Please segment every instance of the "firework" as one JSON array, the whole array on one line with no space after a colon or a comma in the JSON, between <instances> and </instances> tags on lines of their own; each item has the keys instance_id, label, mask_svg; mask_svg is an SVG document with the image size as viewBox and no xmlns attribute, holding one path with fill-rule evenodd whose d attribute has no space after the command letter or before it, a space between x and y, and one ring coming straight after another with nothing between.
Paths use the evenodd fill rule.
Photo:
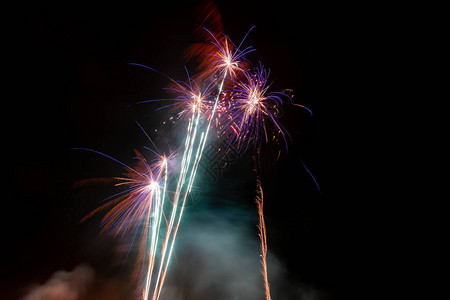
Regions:
<instances>
[{"instance_id":1,"label":"firework","mask_svg":"<svg viewBox=\"0 0 450 300\"><path fill-rule=\"evenodd\" d=\"M260 64L253 73L246 73L246 82L239 82L233 92L234 98L230 112L230 126L233 130L234 136L234 142L237 143L237 147L247 149L250 144L260 147L262 141L269 142L269 126L272 126L276 135L281 134L286 144L286 138L284 129L277 119L277 116L280 112L280 108L283 103L283 98L291 100L284 92L269 92L269 87L268 80L269 72Z\"/></svg>"},{"instance_id":2,"label":"firework","mask_svg":"<svg viewBox=\"0 0 450 300\"><path fill-rule=\"evenodd\" d=\"M268 142L271 136L275 137L281 135L286 144L287 134L277 118L284 100L291 98L282 92L270 92L269 73L261 64L251 71L245 55L253 51L252 47L240 49L251 28L237 47L225 34L215 34L205 28L209 42L208 47L201 47L202 72L191 77L188 72L187 82L179 82L149 67L135 63L130 64L143 67L163 75L169 79L170 85L167 89L174 97L167 99L157 99L141 101L136 104L160 101L172 101L169 105L162 105L159 109L174 108L179 118L186 122L185 138L179 152L180 160L176 170L169 170L168 162L174 155L161 155L154 151L156 157L149 161L136 150L136 165L131 167L109 156L93 150L85 149L106 156L121 164L126 171L122 176L113 178L117 186L125 187L123 191L109 198L108 202L88 214L82 221L103 210L108 210L102 219L101 232L115 230L117 235L131 234L133 243L139 235L139 272L144 278L141 293L142 299L158 300L161 295L187 199L193 186L198 168L208 141L213 132L226 141L228 147L244 151L252 144L258 153L257 165L259 165L259 149L263 141ZM266 299L271 299L267 274L267 243L263 209L263 194L258 171L257 176L257 202L261 248L261 258ZM171 195L170 201L166 201L169 172L173 173L175 189Z\"/></svg>"},{"instance_id":3,"label":"firework","mask_svg":"<svg viewBox=\"0 0 450 300\"><path fill-rule=\"evenodd\" d=\"M174 244L182 217L187 197L191 190L195 177L206 143L211 126L212 120L214 119L218 104L228 73L233 74L239 67L239 62L235 59L240 55L233 54L226 58L228 61L215 66L220 77L220 81L215 80L218 84L215 99L212 106L207 106L209 116L207 121L201 127L200 120L202 115L206 115L203 109L205 98L201 97L204 95L210 95L209 90L210 85L207 86L206 91L199 91L196 93L187 92L183 89L180 93L185 96L182 101L188 103L188 111L191 115L188 121L186 136L179 177L173 201L174 207L169 223L162 254L160 267L157 278L156 287L153 298L155 300L159 298L167 274L167 270L173 250ZM229 51L228 48L224 51L220 44L216 44L219 52ZM200 138L197 137L200 130ZM177 206L180 205L179 212ZM188 85L192 89L192 85Z\"/></svg>"},{"instance_id":4,"label":"firework","mask_svg":"<svg viewBox=\"0 0 450 300\"><path fill-rule=\"evenodd\" d=\"M125 234L131 233L133 243L139 231L141 231L139 254L137 264L139 271L142 265L147 265L147 281L149 286L152 272L155 265L156 255L157 248L159 244L159 236L165 203L168 173L168 161L173 156L159 155L151 163L139 152L135 150L135 159L138 163L131 167L103 153L89 149L79 148L72 148L78 150L85 150L97 153L113 160L117 162L123 166L125 171L120 177L114 177L115 186L126 187L124 191L118 193L106 199L106 203L94 210L83 218L80 222L83 222L97 213L102 210L109 209L101 221L101 233L111 230L115 230L115 237L121 234L122 238Z\"/></svg>"}]
</instances>

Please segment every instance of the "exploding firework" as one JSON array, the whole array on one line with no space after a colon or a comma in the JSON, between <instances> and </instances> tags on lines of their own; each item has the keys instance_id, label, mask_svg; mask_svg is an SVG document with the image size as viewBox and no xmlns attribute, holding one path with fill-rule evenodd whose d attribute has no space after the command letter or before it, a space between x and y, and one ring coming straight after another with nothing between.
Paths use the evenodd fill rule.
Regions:
<instances>
[{"instance_id":1,"label":"exploding firework","mask_svg":"<svg viewBox=\"0 0 450 300\"><path fill-rule=\"evenodd\" d=\"M256 147L260 146L262 141L269 142L269 134L276 135L281 134L286 143L285 130L276 118L280 112L280 108L283 103L283 98L290 100L289 96L282 92L269 92L269 87L268 80L269 72L260 64L253 73L246 73L246 81L238 83L233 93L234 100L230 112L230 127L235 135L234 142L237 143L237 147L247 149L251 143ZM273 130L269 133L269 125Z\"/></svg>"},{"instance_id":2,"label":"exploding firework","mask_svg":"<svg viewBox=\"0 0 450 300\"><path fill-rule=\"evenodd\" d=\"M167 191L168 167L168 162L173 156L159 155L153 159L153 162L149 162L139 151L135 150L135 155L136 164L131 167L105 154L93 150L81 148L73 148L80 150L86 150L100 154L117 162L124 167L124 173L119 177L114 177L115 186L125 187L124 190L105 199L106 203L94 210L83 218L80 222L84 222L95 214L103 210L108 210L101 220L101 234L110 230L115 232L115 236L129 234L133 237L130 249L134 242L139 231L140 232L139 251L138 259L136 263L138 273L147 265L147 282L151 275L155 265L157 248L160 243L159 240Z\"/></svg>"},{"instance_id":3,"label":"exploding firework","mask_svg":"<svg viewBox=\"0 0 450 300\"><path fill-rule=\"evenodd\" d=\"M101 222L101 232L114 230L116 236L130 235L133 244L137 238L139 245L138 273L143 277L140 294L143 299L159 300L161 295L187 199L191 192L198 168L208 141L213 133L225 141L227 147L246 152L251 144L257 152L259 165L259 149L263 141L268 142L273 137L281 135L286 144L287 134L278 120L281 106L285 99L291 100L284 92L270 92L269 73L261 64L251 71L245 55L255 50L251 47L240 49L252 27L237 47L225 34L216 34L205 28L209 43L208 47L201 47L202 71L183 82L176 81L165 75L171 84L166 89L173 97L169 99L157 99L138 102L138 104L160 101L172 101L167 105L163 105L158 109L174 109L177 116L186 122L185 137L178 151L179 160L175 170L169 169L169 161L173 158L174 154L168 156L154 152L155 157L151 161L136 150L136 164L131 167L109 156L93 150L85 149L113 159L124 167L125 172L122 176L113 178L115 185L123 187L123 191L110 197L107 202L87 215L82 222L101 211L107 210ZM261 248L261 259L266 299L270 299L266 257L267 251L267 242L263 210L263 193L258 172L257 189L257 202ZM170 195L167 190L170 173L175 189ZM135 63L130 65L140 66L161 73L149 67Z\"/></svg>"}]
</instances>

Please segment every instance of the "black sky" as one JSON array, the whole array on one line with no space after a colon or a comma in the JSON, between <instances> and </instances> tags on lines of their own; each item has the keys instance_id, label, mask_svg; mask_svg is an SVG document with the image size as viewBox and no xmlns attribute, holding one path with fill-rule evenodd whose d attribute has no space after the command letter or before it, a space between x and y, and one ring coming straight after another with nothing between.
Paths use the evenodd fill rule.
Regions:
<instances>
[{"instance_id":1,"label":"black sky","mask_svg":"<svg viewBox=\"0 0 450 300\"><path fill-rule=\"evenodd\" d=\"M6 116L14 120L8 123L8 174L12 181L3 194L7 208L2 214L13 219L3 224L4 267L6 299L14 299L23 294L23 288L34 282L44 282L55 270L72 268L79 263L87 261L103 272L108 272L112 258L102 256L102 251L108 251L110 244L95 241L98 229L95 221L78 226L78 221L108 195L108 191L99 187L76 192L69 187L78 179L95 176L113 176L121 169L111 162L87 153L74 152L70 147L84 147L98 150L127 161L133 154L131 149L142 147L146 140L134 121L138 121L149 131L159 122L147 107L126 107L160 91L166 81L146 71L130 68L126 63L135 62L153 67L177 79L185 79L183 52L193 40L196 0L188 3L148 4L141 6L63 4L16 8L14 21L10 25L16 30L7 46L12 50L10 75L13 93L8 95ZM364 58L357 53L360 46L356 41L362 32L349 29L355 26L342 6L311 2L272 1L216 1L222 15L226 33L235 41L239 41L251 26L257 26L245 42L258 50L248 57L255 63L259 60L270 69L274 89L294 89L295 101L313 110L313 116L295 107L286 107L281 121L292 136L288 152L284 151L278 161L274 162L277 152L273 146L263 147L262 161L269 248L287 267L294 282L301 282L327 292L327 299L342 299L343 291L352 285L352 259L360 249L355 240L362 232L355 228L356 219L364 218L364 210L354 213L358 208L352 157L359 151L347 136L351 123L347 117L357 110L351 85L356 83L354 69ZM240 167L232 168L222 176L227 180L240 175ZM320 193L301 162L309 168L320 185ZM254 199L242 200L250 208ZM245 186L250 192L254 186Z\"/></svg>"}]
</instances>

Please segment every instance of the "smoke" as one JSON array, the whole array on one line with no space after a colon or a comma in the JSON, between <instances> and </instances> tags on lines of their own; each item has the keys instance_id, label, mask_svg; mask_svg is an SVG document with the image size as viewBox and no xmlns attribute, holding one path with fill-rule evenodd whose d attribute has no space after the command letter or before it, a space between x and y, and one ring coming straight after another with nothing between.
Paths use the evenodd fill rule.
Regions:
<instances>
[{"instance_id":1,"label":"smoke","mask_svg":"<svg viewBox=\"0 0 450 300\"><path fill-rule=\"evenodd\" d=\"M160 300L265 300L258 232L258 216L255 206L238 203L235 198L244 197L238 194L229 195L228 190L239 190L238 187L223 189L225 195L211 195L207 188L201 191L202 199L187 207L180 226L180 230L175 243L175 250L170 264L167 277ZM136 299L136 292L131 291L130 276L125 269L119 279L116 275L105 272L98 274L88 264L82 264L70 271L56 271L44 284L32 286L21 300L115 300ZM283 262L270 251L270 235L267 255L268 273L272 300L315 300L332 299L325 291L301 283L292 278ZM294 248L297 241L285 241L292 242Z\"/></svg>"},{"instance_id":2,"label":"smoke","mask_svg":"<svg viewBox=\"0 0 450 300\"><path fill-rule=\"evenodd\" d=\"M265 299L263 278L261 273L260 252L258 237L256 211L227 202L221 208L197 204L187 209L180 233L175 243L175 252L169 267L169 273L160 300L261 300ZM113 276L105 277L95 273L92 267L86 264L80 264L71 271L58 270L43 284L30 287L22 300L115 300L136 299L136 294L130 290L130 281L125 273L122 280ZM288 272L283 263L271 253L269 243L268 262L268 270L272 299L320 300L329 298L323 291L290 280Z\"/></svg>"},{"instance_id":3,"label":"smoke","mask_svg":"<svg viewBox=\"0 0 450 300\"><path fill-rule=\"evenodd\" d=\"M168 299L209 299L213 297L217 299L263 299L260 282L260 272L258 268L258 244L253 240L248 238L248 232L243 228L239 226L239 222L234 223L220 216L214 216L212 212L208 214L202 214L201 219L193 222L187 229L185 234L181 235L178 244L183 251L177 251L177 257L174 261L173 282L166 287ZM236 211L234 217L239 218Z\"/></svg>"},{"instance_id":4,"label":"smoke","mask_svg":"<svg viewBox=\"0 0 450 300\"><path fill-rule=\"evenodd\" d=\"M35 285L28 288L28 293L20 300L121 300L136 299L135 295L131 292L128 284L123 282L118 278L110 276L106 278L96 275L92 267L86 264L80 264L71 271L60 270L53 273L47 281L41 285Z\"/></svg>"},{"instance_id":5,"label":"smoke","mask_svg":"<svg viewBox=\"0 0 450 300\"><path fill-rule=\"evenodd\" d=\"M62 299L71 300L78 300L83 298L87 292L89 285L91 285L94 279L94 271L90 266L83 264L78 266L72 271L70 272L62 270L55 272L44 284L33 287L26 296L21 299L24 300L58 300Z\"/></svg>"},{"instance_id":6,"label":"smoke","mask_svg":"<svg viewBox=\"0 0 450 300\"><path fill-rule=\"evenodd\" d=\"M227 203L225 208L195 206L187 212L183 222L181 232L175 246L177 250L173 259L170 272L166 283L164 287L161 299L170 300L213 299L218 300L264 300L264 281L261 273L260 252L256 222L256 211L249 211L248 209ZM291 282L288 278L288 273L282 262L268 251L268 270L272 299L287 299L314 300L323 299L318 291L313 288Z\"/></svg>"}]
</instances>

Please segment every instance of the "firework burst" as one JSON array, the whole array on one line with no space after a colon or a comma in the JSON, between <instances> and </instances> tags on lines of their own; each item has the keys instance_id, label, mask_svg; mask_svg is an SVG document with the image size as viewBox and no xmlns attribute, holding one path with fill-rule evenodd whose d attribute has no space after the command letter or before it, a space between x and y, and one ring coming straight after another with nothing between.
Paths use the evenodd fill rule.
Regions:
<instances>
[{"instance_id":1,"label":"firework burst","mask_svg":"<svg viewBox=\"0 0 450 300\"><path fill-rule=\"evenodd\" d=\"M283 103L283 99L291 99L284 92L268 92L270 85L267 81L270 73L260 64L253 73L246 73L246 82L239 82L234 91L234 98L230 114L230 128L232 128L235 135L234 142L237 142L237 147L246 149L251 143L258 147L260 146L262 141L269 142L269 125L273 128L273 135L281 134L286 143L286 132L279 122L277 118L280 113L281 106Z\"/></svg>"},{"instance_id":2,"label":"firework burst","mask_svg":"<svg viewBox=\"0 0 450 300\"><path fill-rule=\"evenodd\" d=\"M251 47L248 47L242 50L239 49L248 34L253 28L252 27L242 41L240 45L237 48L225 34L222 38L218 38L206 28L205 29L213 38L212 44L215 46L216 50L214 53L206 54L212 56L211 65L213 70L219 71L219 74L225 72L229 74L231 79L233 80L239 72L245 74L244 66L247 65L243 62L246 62L245 55L255 50Z\"/></svg>"},{"instance_id":3,"label":"firework burst","mask_svg":"<svg viewBox=\"0 0 450 300\"><path fill-rule=\"evenodd\" d=\"M114 237L121 236L128 234L132 235L132 240L129 252L139 232L140 233L139 248L139 253L136 266L135 276L143 272L143 268L147 268L147 273L151 274L155 264L157 248L159 244L159 238L163 216L167 191L168 167L168 161L175 155L158 155L149 162L139 151L135 150L135 165L131 167L105 154L94 150L81 148L72 148L74 149L91 151L116 161L124 167L124 173L119 177L112 178L115 183L115 186L125 188L120 192L115 194L105 199L106 203L94 210L83 218L80 222L85 221L101 211L107 210L101 221L101 234L110 231L115 231ZM85 179L82 183L86 183Z\"/></svg>"},{"instance_id":4,"label":"firework burst","mask_svg":"<svg viewBox=\"0 0 450 300\"><path fill-rule=\"evenodd\" d=\"M249 63L244 56L255 50L251 47L240 49L252 27L237 47L225 34L215 34L205 28L209 38L209 46L200 48L204 70L191 78L188 72L187 82L179 82L149 67L134 63L130 65L144 67L163 75L169 79L170 85L166 89L173 97L169 99L158 99L141 101L137 104L160 101L173 101L169 104L161 106L158 110L165 108L175 108L177 116L187 123L183 143L177 152L180 157L179 164L175 170L169 170L169 162L174 154L168 156L155 153L155 158L149 161L136 150L136 163L133 168L109 156L93 150L85 149L105 156L121 164L126 169L122 176L113 178L116 186L124 187L123 191L109 198L107 202L87 215L82 221L103 210L108 210L101 221L101 232L116 230L115 236L131 234L133 243L139 235L139 246L138 272L144 278L141 291L142 299L158 300L161 295L187 198L191 191L202 156L212 129L221 138L226 140L225 144L240 151L246 151L252 144L257 152L259 165L259 149L262 143L281 135L286 144L287 134L278 120L283 102L291 99L283 92L271 92L268 81L269 73L261 64L252 71L248 69ZM270 294L266 264L267 242L263 211L263 193L258 173L257 200L263 271L266 299L270 299ZM169 171L176 175L172 175L174 190L169 200L167 189L169 177Z\"/></svg>"}]
</instances>

